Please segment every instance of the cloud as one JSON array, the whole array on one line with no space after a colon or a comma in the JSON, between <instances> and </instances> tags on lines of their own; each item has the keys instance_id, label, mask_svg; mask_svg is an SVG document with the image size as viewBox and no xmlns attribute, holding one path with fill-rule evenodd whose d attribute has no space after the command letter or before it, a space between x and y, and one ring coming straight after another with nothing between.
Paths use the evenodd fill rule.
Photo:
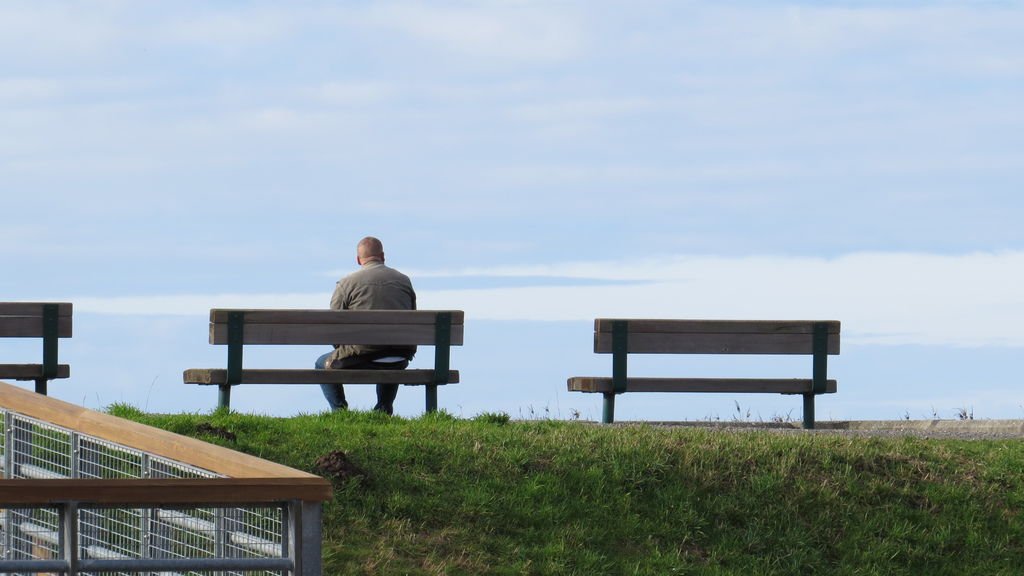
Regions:
<instances>
[{"instance_id":1,"label":"cloud","mask_svg":"<svg viewBox=\"0 0 1024 576\"><path fill-rule=\"evenodd\" d=\"M439 307L463 307L471 318L481 314L494 319L577 320L599 317L624 317L834 319L843 321L848 342L897 345L906 344L970 346L1024 346L1024 338L1016 329L1017 322L1024 321L1024 299L1015 288L1024 282L1024 251L947 256L923 254L875 253L854 254L834 259L779 257L723 258L715 257L686 257L630 262L581 263L518 270L530 274L556 273L570 277L613 280L634 279L642 282L630 285L536 287L466 291L450 290L431 294ZM497 275L518 271L498 268Z\"/></svg>"},{"instance_id":2,"label":"cloud","mask_svg":"<svg viewBox=\"0 0 1024 576\"><path fill-rule=\"evenodd\" d=\"M86 313L133 316L137 315L154 316L207 316L210 308L294 308L301 309L322 308L327 295L320 293L312 294L283 293L279 294L196 294L102 297L79 297L71 299L76 314Z\"/></svg>"},{"instance_id":3,"label":"cloud","mask_svg":"<svg viewBox=\"0 0 1024 576\"><path fill-rule=\"evenodd\" d=\"M24 104L50 100L59 97L62 93L61 84L54 79L26 77L16 77L14 78L0 78L0 103L9 104Z\"/></svg>"},{"instance_id":4,"label":"cloud","mask_svg":"<svg viewBox=\"0 0 1024 576\"><path fill-rule=\"evenodd\" d=\"M41 62L56 63L71 60L77 63L86 60L91 60L105 53L122 38L130 27L121 26L120 13L109 4L91 5L67 3L49 4L34 2L5 2L0 5L0 63L22 66L24 62L33 63Z\"/></svg>"},{"instance_id":5,"label":"cloud","mask_svg":"<svg viewBox=\"0 0 1024 576\"><path fill-rule=\"evenodd\" d=\"M343 82L331 81L318 86L307 91L314 100L333 106L348 107L361 107L384 103L393 96L396 90L395 86L385 82L369 81Z\"/></svg>"},{"instance_id":6,"label":"cloud","mask_svg":"<svg viewBox=\"0 0 1024 576\"><path fill-rule=\"evenodd\" d=\"M223 7L210 10L208 5L201 9L186 11L187 16L180 16L169 21L161 30L165 40L174 43L202 46L213 50L240 51L250 47L271 44L287 39L297 33L301 25L301 16L314 16L304 12L263 6L244 9L231 8L225 9Z\"/></svg>"},{"instance_id":7,"label":"cloud","mask_svg":"<svg viewBox=\"0 0 1024 576\"><path fill-rule=\"evenodd\" d=\"M438 48L477 60L496 58L504 60L532 62L541 61L546 62L567 60L580 54L584 45L583 28L578 15L564 6L557 8L550 5L522 2L494 3L482 5L467 4L456 7L407 2L377 3L367 12L368 21L381 27L393 29Z\"/></svg>"},{"instance_id":8,"label":"cloud","mask_svg":"<svg viewBox=\"0 0 1024 576\"><path fill-rule=\"evenodd\" d=\"M428 290L420 291L420 308L465 310L471 320L588 321L596 317L767 319L833 319L843 321L845 342L882 345L995 346L1024 347L1024 335L1016 328L1024 322L1024 298L1017 289L1024 284L1024 251L946 255L908 253L856 253L832 259L777 256L740 257L674 256L623 261L571 262L562 264L425 271L410 271L413 278L448 278L454 286L465 277L521 278L525 276L581 279L580 285L560 285ZM113 314L205 314L210 307L285 308L322 308L326 295L319 294L241 294L75 298L77 312Z\"/></svg>"}]
</instances>

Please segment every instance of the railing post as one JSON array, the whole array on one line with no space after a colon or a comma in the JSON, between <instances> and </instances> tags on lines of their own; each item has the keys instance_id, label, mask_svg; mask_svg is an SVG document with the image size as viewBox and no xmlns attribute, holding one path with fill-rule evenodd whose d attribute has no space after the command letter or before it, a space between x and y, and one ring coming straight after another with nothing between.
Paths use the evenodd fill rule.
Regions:
<instances>
[{"instance_id":1,"label":"railing post","mask_svg":"<svg viewBox=\"0 0 1024 576\"><path fill-rule=\"evenodd\" d=\"M4 478L12 478L13 470L13 414L5 410L3 413L4 439Z\"/></svg>"},{"instance_id":2,"label":"railing post","mask_svg":"<svg viewBox=\"0 0 1024 576\"><path fill-rule=\"evenodd\" d=\"M77 432L73 431L69 431L69 441L71 449L70 468L70 478L76 479L81 477L81 441L80 436Z\"/></svg>"},{"instance_id":3,"label":"railing post","mask_svg":"<svg viewBox=\"0 0 1024 576\"><path fill-rule=\"evenodd\" d=\"M25 463L27 453L32 449L32 439L31 432L27 430L23 420L19 419L14 413L8 412L7 419L7 442L6 449L8 456L5 460L7 478L23 478L21 464ZM31 547L25 539L13 539L11 530L7 530L8 541L11 547L7 548L12 559L18 557L24 558L30 553ZM24 511L16 511L7 507L8 521L7 526L12 527L24 517Z\"/></svg>"},{"instance_id":4,"label":"railing post","mask_svg":"<svg viewBox=\"0 0 1024 576\"><path fill-rule=\"evenodd\" d=\"M294 500L281 504L279 511L281 515L281 550L280 556L283 558L291 558L293 562L297 562L292 553L292 529L293 517L292 508L295 502ZM299 566L297 563L292 566Z\"/></svg>"},{"instance_id":5,"label":"railing post","mask_svg":"<svg viewBox=\"0 0 1024 576\"><path fill-rule=\"evenodd\" d=\"M4 437L4 478L13 478L13 416L11 412L4 410L3 415ZM8 559L13 556L12 551L13 542L12 537L13 517L13 513L10 507L6 507L3 511L5 521L4 525L8 528L4 532L4 558Z\"/></svg>"},{"instance_id":6,"label":"railing post","mask_svg":"<svg viewBox=\"0 0 1024 576\"><path fill-rule=\"evenodd\" d=\"M293 501L289 504L291 533L290 544L290 555L294 561L293 576L322 576L322 504L318 502Z\"/></svg>"},{"instance_id":7,"label":"railing post","mask_svg":"<svg viewBox=\"0 0 1024 576\"><path fill-rule=\"evenodd\" d=\"M78 567L79 553L78 546L79 542L78 533L78 503L73 501L69 501L58 506L61 516L61 531L62 537L61 541L62 555L67 564L68 569L67 576L78 576Z\"/></svg>"},{"instance_id":8,"label":"railing post","mask_svg":"<svg viewBox=\"0 0 1024 576\"><path fill-rule=\"evenodd\" d=\"M293 569L288 576L295 576L301 574L303 566L303 559L301 556L302 547L303 543L302 538L302 519L303 513L301 501L296 500L292 500L287 503L287 511L282 529L287 532L285 557L292 559L293 563Z\"/></svg>"},{"instance_id":9,"label":"railing post","mask_svg":"<svg viewBox=\"0 0 1024 576\"><path fill-rule=\"evenodd\" d=\"M214 539L214 553L215 557L223 558L226 554L226 547L225 538L227 531L226 521L223 508L218 507L214 509L214 524L215 528Z\"/></svg>"},{"instance_id":10,"label":"railing post","mask_svg":"<svg viewBox=\"0 0 1024 576\"><path fill-rule=\"evenodd\" d=\"M152 553L151 548L152 539L151 530L152 518L155 512L153 508L146 508L141 510L139 521L140 545L140 557L144 559L150 558ZM150 467L151 465L149 453L142 452L140 465L141 469L141 478L146 479L151 477Z\"/></svg>"}]
</instances>

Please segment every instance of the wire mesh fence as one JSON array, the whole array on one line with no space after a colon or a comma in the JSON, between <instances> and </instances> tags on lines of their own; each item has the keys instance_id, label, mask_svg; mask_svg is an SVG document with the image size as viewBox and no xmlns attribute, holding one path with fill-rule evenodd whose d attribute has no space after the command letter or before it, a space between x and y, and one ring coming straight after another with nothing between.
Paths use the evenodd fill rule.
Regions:
<instances>
[{"instance_id":1,"label":"wire mesh fence","mask_svg":"<svg viewBox=\"0 0 1024 576\"><path fill-rule=\"evenodd\" d=\"M0 510L0 550L5 561L44 561L61 559L64 546L74 545L83 565L93 561L105 561L127 571L79 572L83 574L110 575L266 576L289 573L285 570L248 570L178 571L134 569L133 565L171 565L178 559L203 559L211 564L223 559L232 559L236 565L245 563L244 559L279 559L288 557L288 508L283 504L240 508L154 507L145 508L83 507L75 510L73 532L75 542L69 543L66 538L69 529L60 507L9 508ZM0 408L5 431L0 437L0 477L27 479L167 479L216 478L222 476L208 471L83 434ZM15 575L39 573L31 565L22 572L6 572ZM30 562L42 567L43 562Z\"/></svg>"}]
</instances>

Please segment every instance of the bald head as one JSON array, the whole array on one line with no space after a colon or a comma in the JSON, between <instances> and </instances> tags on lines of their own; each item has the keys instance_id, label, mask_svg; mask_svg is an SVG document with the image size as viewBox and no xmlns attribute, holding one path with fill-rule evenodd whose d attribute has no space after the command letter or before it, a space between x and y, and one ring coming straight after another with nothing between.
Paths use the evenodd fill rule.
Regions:
<instances>
[{"instance_id":1,"label":"bald head","mask_svg":"<svg viewBox=\"0 0 1024 576\"><path fill-rule=\"evenodd\" d=\"M360 241L357 246L357 261L361 265L371 261L385 262L384 253L381 241L377 238L367 236Z\"/></svg>"}]
</instances>

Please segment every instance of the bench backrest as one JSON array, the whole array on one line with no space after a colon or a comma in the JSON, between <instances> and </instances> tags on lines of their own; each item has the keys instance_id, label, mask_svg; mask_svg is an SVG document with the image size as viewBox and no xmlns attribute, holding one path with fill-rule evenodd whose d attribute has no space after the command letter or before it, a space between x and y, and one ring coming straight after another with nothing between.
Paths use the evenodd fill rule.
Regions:
<instances>
[{"instance_id":1,"label":"bench backrest","mask_svg":"<svg viewBox=\"0 0 1024 576\"><path fill-rule=\"evenodd\" d=\"M685 320L605 319L595 320L594 353L615 353L615 330L623 331L627 353L666 354L814 354L816 327L828 355L840 354L840 321L748 321L726 320Z\"/></svg>"},{"instance_id":2,"label":"bench backrest","mask_svg":"<svg viewBox=\"0 0 1024 576\"><path fill-rule=\"evenodd\" d=\"M350 344L373 345L435 345L438 341L438 320L443 314L450 317L449 345L462 345L464 313L460 311L395 311L385 310L363 311L307 310L275 310L257 309L243 310L213 309L210 313L210 328L209 343L214 344L231 344L231 324L236 321L241 328L242 344L289 345Z\"/></svg>"},{"instance_id":3,"label":"bench backrest","mask_svg":"<svg viewBox=\"0 0 1024 576\"><path fill-rule=\"evenodd\" d=\"M72 334L72 303L64 303L0 302L0 337L13 337L22 338L39 337L44 338L48 336L59 338L70 338Z\"/></svg>"}]
</instances>

